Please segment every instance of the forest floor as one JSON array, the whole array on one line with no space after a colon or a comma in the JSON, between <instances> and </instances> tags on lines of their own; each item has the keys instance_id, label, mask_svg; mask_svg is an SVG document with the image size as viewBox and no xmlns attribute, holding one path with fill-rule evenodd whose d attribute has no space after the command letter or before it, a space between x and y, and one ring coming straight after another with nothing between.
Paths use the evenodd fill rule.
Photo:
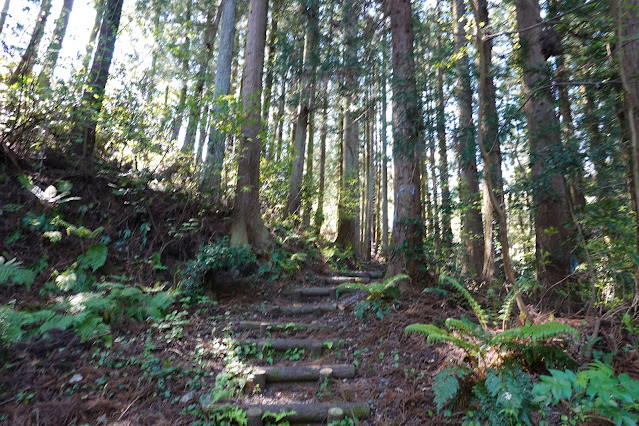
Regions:
<instances>
[{"instance_id":1,"label":"forest floor","mask_svg":"<svg viewBox=\"0 0 639 426\"><path fill-rule=\"evenodd\" d=\"M326 299L297 298L289 292L294 289L327 285L323 277L335 273L327 261L309 256L294 275L283 279L257 274L257 266L249 267L214 296L209 290L200 297L179 296L162 319L142 321L123 315L108 317L111 339L83 342L73 330L50 330L46 336L32 336L0 348L0 424L17 425L149 425L216 424L205 404L212 394L220 397L244 384L244 392L227 399L233 403L272 404L298 402L362 402L371 407L370 416L358 424L373 425L459 424L461 412L446 418L436 412L431 385L435 375L447 362L464 357L462 352L446 344L427 345L424 336L403 334L406 326L415 323L442 323L445 318L473 317L472 311L456 298L418 292L404 294L381 319L372 313L359 320L354 313L357 304L367 298L362 290ZM44 227L34 225L33 217L49 222L54 215L93 231L100 226L110 251L106 263L97 271L101 281L124 277L139 287L170 286L176 282L176 271L196 255L200 245L221 239L228 231L228 211L210 211L183 193L159 189L151 177L141 180L110 167L90 182L61 168L47 167L26 172L31 178L31 184L43 190L64 180L73 184L68 196L77 197L64 202L49 200L20 181L18 172L0 173L0 254L8 260L15 257L26 265L43 264L31 288L0 283L0 305L10 304L16 310L32 311L54 305L62 295L46 289L54 271L70 266L91 242L71 234L54 243L43 236ZM639 380L639 359L635 351L623 350L636 344L613 314L600 319L584 317L556 318L579 329L583 338L573 343L569 353L576 359L583 356L586 338L598 337L593 350L613 354L613 365ZM248 367L355 364L356 376L349 379L268 386L260 392L242 379ZM324 344L320 355L297 349L279 352L234 344L241 339L266 338L340 340L334 344ZM285 326L281 332L258 330L239 331L240 323L274 321L327 326L314 331ZM334 310L291 316L269 308L317 303L335 303ZM226 382L216 378L222 371L234 371L235 376ZM378 270L382 264L358 264L361 270ZM160 252L161 264L153 256Z\"/></svg>"}]
</instances>

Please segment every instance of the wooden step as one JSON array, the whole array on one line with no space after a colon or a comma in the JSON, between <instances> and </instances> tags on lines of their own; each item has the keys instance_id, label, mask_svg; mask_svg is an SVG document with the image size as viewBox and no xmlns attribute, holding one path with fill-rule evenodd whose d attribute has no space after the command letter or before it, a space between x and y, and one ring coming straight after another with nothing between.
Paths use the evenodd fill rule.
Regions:
<instances>
[{"instance_id":1,"label":"wooden step","mask_svg":"<svg viewBox=\"0 0 639 426\"><path fill-rule=\"evenodd\" d=\"M379 270L371 270L369 271L344 271L334 272L334 276L354 277L365 278L375 279L379 279L383 277L385 271Z\"/></svg>"},{"instance_id":2,"label":"wooden step","mask_svg":"<svg viewBox=\"0 0 639 426\"><path fill-rule=\"evenodd\" d=\"M311 356L320 356L324 347L338 347L343 340L299 339L244 339L236 341L240 346L251 345L256 345L259 351L268 348L277 351L284 351L298 348L308 350Z\"/></svg>"},{"instance_id":3,"label":"wooden step","mask_svg":"<svg viewBox=\"0 0 639 426\"><path fill-rule=\"evenodd\" d=\"M237 331L256 330L260 330L263 335L267 332L275 330L281 331L285 331L289 330L293 331L298 330L316 330L327 329L332 328L325 324L309 324L289 322L271 322L249 321L241 321L233 328Z\"/></svg>"},{"instance_id":4,"label":"wooden step","mask_svg":"<svg viewBox=\"0 0 639 426\"><path fill-rule=\"evenodd\" d=\"M336 287L307 287L303 288L300 288L285 290L284 289L283 294L288 294L300 297L327 297L336 298Z\"/></svg>"},{"instance_id":5,"label":"wooden step","mask_svg":"<svg viewBox=\"0 0 639 426\"><path fill-rule=\"evenodd\" d=\"M337 276L326 276L324 277L319 277L320 280L323 280L324 283L328 285L335 285L354 282L361 283L370 283L370 277L359 277Z\"/></svg>"},{"instance_id":6,"label":"wooden step","mask_svg":"<svg viewBox=\"0 0 639 426\"><path fill-rule=\"evenodd\" d=\"M275 306L270 308L266 308L265 311L272 314L305 315L313 314L318 315L329 312L333 312L337 310L337 304L305 304L296 306L295 305L289 306Z\"/></svg>"},{"instance_id":7,"label":"wooden step","mask_svg":"<svg viewBox=\"0 0 639 426\"><path fill-rule=\"evenodd\" d=\"M341 410L346 417L355 417L359 419L367 419L370 415L370 408L368 404L364 403L358 403L332 402L326 403L311 402L309 403L267 404L249 404L237 405L236 407L246 411L248 416L248 426L255 426L262 425L262 415L266 412L277 414L284 411L295 413L286 416L283 420L293 423L322 423L327 421L329 417L329 410L337 408ZM213 404L203 408L210 410L222 408L224 404ZM339 410L332 410L334 413Z\"/></svg>"},{"instance_id":8,"label":"wooden step","mask_svg":"<svg viewBox=\"0 0 639 426\"><path fill-rule=\"evenodd\" d=\"M319 373L323 370L328 369L330 370L328 377L338 379L346 379L355 377L355 366L351 364L337 364L333 365L292 366L280 367L262 367L265 375L266 383L299 382L318 381L322 375Z\"/></svg>"}]
</instances>

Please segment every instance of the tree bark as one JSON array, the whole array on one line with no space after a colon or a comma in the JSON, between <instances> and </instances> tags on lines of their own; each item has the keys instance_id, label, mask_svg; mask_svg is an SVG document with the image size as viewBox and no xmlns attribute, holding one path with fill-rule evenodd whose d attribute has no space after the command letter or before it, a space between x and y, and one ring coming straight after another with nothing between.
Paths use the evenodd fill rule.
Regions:
<instances>
[{"instance_id":1,"label":"tree bark","mask_svg":"<svg viewBox=\"0 0 639 426\"><path fill-rule=\"evenodd\" d=\"M187 0L184 24L184 41L181 47L180 53L182 61L182 67L180 76L182 77L182 84L179 95L178 103L176 107L174 119L172 124L171 139L176 141L179 136L180 129L182 126L183 118L188 90L188 83L190 79L190 69L189 65L191 53L190 50L190 31L192 15L192 0Z\"/></svg>"},{"instance_id":2,"label":"tree bark","mask_svg":"<svg viewBox=\"0 0 639 426\"><path fill-rule=\"evenodd\" d=\"M552 75L541 49L540 7L537 0L515 0L517 24L521 48L520 52L523 71L523 91L529 98L524 108L526 117L532 167L533 193L535 224L537 268L537 276L547 296L551 296L549 290L557 290L567 285L557 287L557 283L565 282L570 273L571 236L565 225L569 218L564 179L559 169L553 165L554 159L561 155L561 146L560 124L554 110L554 101L549 83Z\"/></svg>"},{"instance_id":3,"label":"tree bark","mask_svg":"<svg viewBox=\"0 0 639 426\"><path fill-rule=\"evenodd\" d=\"M242 78L242 100L244 121L242 126L238 157L238 175L234 207L231 220L231 247L238 247L249 243L259 250L264 249L269 245L269 236L261 217L259 198L260 172L259 168L260 162L261 142L259 135L261 128L261 96L265 49L268 6L268 0L250 0L244 68Z\"/></svg>"},{"instance_id":4,"label":"tree bark","mask_svg":"<svg viewBox=\"0 0 639 426\"><path fill-rule=\"evenodd\" d=\"M220 35L218 43L218 54L213 99L214 103L211 124L209 128L209 133L207 163L207 174L213 196L213 201L218 202L221 196L221 179L223 167L225 150L225 135L216 129L214 123L222 118L228 110L226 101L220 98L228 95L230 91L233 54L236 23L236 0L224 0L223 7Z\"/></svg>"},{"instance_id":5,"label":"tree bark","mask_svg":"<svg viewBox=\"0 0 639 426\"><path fill-rule=\"evenodd\" d=\"M1 34L4 27L5 22L8 15L8 11L10 6L10 0L5 0L3 6L2 10L0 13L0 34Z\"/></svg>"},{"instance_id":6,"label":"tree bark","mask_svg":"<svg viewBox=\"0 0 639 426\"><path fill-rule=\"evenodd\" d=\"M466 52L467 44L465 27L466 23L466 12L463 0L453 0L453 18L455 50L455 55L458 59L456 65L456 94L458 106L459 126L457 130L459 169L459 194L462 211L462 228L461 237L464 250L463 272L474 277L480 277L483 266L483 226L480 208L481 198L479 190L479 179L476 160L477 150L472 112L472 100L473 94L470 75L468 54Z\"/></svg>"},{"instance_id":7,"label":"tree bark","mask_svg":"<svg viewBox=\"0 0 639 426\"><path fill-rule=\"evenodd\" d=\"M42 0L39 12L36 18L36 23L27 47L21 58L20 62L7 81L8 86L13 85L30 74L37 58L39 46L44 34L46 23L50 14L52 0Z\"/></svg>"},{"instance_id":8,"label":"tree bark","mask_svg":"<svg viewBox=\"0 0 639 426\"><path fill-rule=\"evenodd\" d=\"M387 120L386 116L387 108L387 76L385 70L382 75L381 102L381 163L381 209L382 233L381 238L382 252L384 256L388 256L389 244L388 213L388 164L387 147L388 143L387 138Z\"/></svg>"},{"instance_id":9,"label":"tree bark","mask_svg":"<svg viewBox=\"0 0 639 426\"><path fill-rule=\"evenodd\" d=\"M52 38L47 50L40 74L38 78L38 84L42 87L50 87L50 80L56 65L66 32L70 16L73 6L75 0L64 0L64 2L59 17L56 21L56 24Z\"/></svg>"},{"instance_id":10,"label":"tree bark","mask_svg":"<svg viewBox=\"0 0 639 426\"><path fill-rule=\"evenodd\" d=\"M639 0L613 0L613 8L617 25L617 35L619 47L617 50L620 64L620 73L622 78L626 101L626 116L629 126L632 163L632 173L634 184L634 199L639 201L639 41L636 36L639 32ZM639 270L635 275L635 296L633 304L639 303ZM637 246L639 251L639 222L637 228Z\"/></svg>"},{"instance_id":11,"label":"tree bark","mask_svg":"<svg viewBox=\"0 0 639 426\"><path fill-rule=\"evenodd\" d=\"M358 35L357 31L359 12L355 0L346 0L343 4L344 61L344 65L343 110L342 163L341 181L338 208L338 227L336 243L343 247L351 247L358 256L360 252L359 239L359 214L360 210L359 201L360 190L359 177L359 124L354 118L354 103L358 86Z\"/></svg>"},{"instance_id":12,"label":"tree bark","mask_svg":"<svg viewBox=\"0 0 639 426\"><path fill-rule=\"evenodd\" d=\"M287 75L287 71L282 77L281 86L281 91L280 96L278 102L278 108L276 124L277 126L277 139L275 157L275 161L280 161L282 156L283 135L284 129L285 99L286 99Z\"/></svg>"},{"instance_id":13,"label":"tree bark","mask_svg":"<svg viewBox=\"0 0 639 426\"><path fill-rule=\"evenodd\" d=\"M487 282L493 282L497 269L495 263L496 256L495 251L496 242L495 233L495 226L499 236L499 216L491 200L491 196L486 183L488 179L487 173L491 174L492 190L500 206L505 206L501 165L501 150L498 131L498 122L499 118L496 105L496 91L492 72L492 41L484 40L477 35L477 48L479 52L479 68L484 71L485 79L480 97L484 98L480 107L480 114L482 118L479 122L479 137L484 143L489 159L484 166L483 206L484 224L484 264L482 270L482 279ZM490 25L487 0L473 0L472 2L477 28L477 34L489 34Z\"/></svg>"},{"instance_id":14,"label":"tree bark","mask_svg":"<svg viewBox=\"0 0 639 426\"><path fill-rule=\"evenodd\" d=\"M263 109L262 112L262 121L268 124L269 112L271 104L272 91L274 76L274 70L278 24L282 0L276 0L271 11L271 23L269 31L268 48L268 57L266 66L267 72L265 80ZM267 158L271 161L274 151L272 145L267 152Z\"/></svg>"},{"instance_id":15,"label":"tree bark","mask_svg":"<svg viewBox=\"0 0 639 426\"><path fill-rule=\"evenodd\" d=\"M122 12L123 0L107 0L106 7L100 28L96 51L80 106L76 112L77 116L71 133L73 142L72 149L75 155L80 157L85 174L91 173L93 166L93 156L96 139L97 120L103 104L106 83L107 83Z\"/></svg>"},{"instance_id":16,"label":"tree bark","mask_svg":"<svg viewBox=\"0 0 639 426\"><path fill-rule=\"evenodd\" d=\"M320 151L319 174L318 204L314 219L314 226L316 235L319 235L324 221L324 207L325 185L326 159L326 143L328 132L328 84L326 83L324 87L322 103L322 126L320 136Z\"/></svg>"},{"instance_id":17,"label":"tree bark","mask_svg":"<svg viewBox=\"0 0 639 426\"><path fill-rule=\"evenodd\" d=\"M192 155L195 143L196 134L201 113L204 88L207 80L209 63L210 63L213 55L213 45L221 17L225 0L221 0L221 4L218 7L214 18L213 12L210 8L207 14L207 20L206 29L203 38L203 42L204 52L200 52L198 56L198 72L196 76L195 88L190 105L189 117L184 141L181 152Z\"/></svg>"},{"instance_id":18,"label":"tree bark","mask_svg":"<svg viewBox=\"0 0 639 426\"><path fill-rule=\"evenodd\" d=\"M294 216L298 214L301 206L302 184L305 154L305 146L307 135L307 128L310 114L312 93L314 89L315 70L318 62L319 24L319 0L308 0L308 6L301 5L305 10L307 27L304 44L303 67L301 82L301 89L293 154L293 167L289 187L289 191L285 213L286 216Z\"/></svg>"},{"instance_id":19,"label":"tree bark","mask_svg":"<svg viewBox=\"0 0 639 426\"><path fill-rule=\"evenodd\" d=\"M94 44L98 34L104 13L105 7L105 0L97 0L95 8L96 8L96 13L93 26L90 35L89 39L83 59L82 64L82 73L84 73L89 67L92 57L94 50Z\"/></svg>"},{"instance_id":20,"label":"tree bark","mask_svg":"<svg viewBox=\"0 0 639 426\"><path fill-rule=\"evenodd\" d=\"M419 140L421 125L415 76L415 65L413 57L413 47L414 41L411 4L409 0L390 0L391 33L392 39L393 89L393 112L394 132L393 136L394 180L394 189L395 207L391 245L391 252L386 275L390 277L402 272L408 273L414 286L426 281L433 281L426 269L423 242L422 212L420 186L422 147Z\"/></svg>"}]
</instances>

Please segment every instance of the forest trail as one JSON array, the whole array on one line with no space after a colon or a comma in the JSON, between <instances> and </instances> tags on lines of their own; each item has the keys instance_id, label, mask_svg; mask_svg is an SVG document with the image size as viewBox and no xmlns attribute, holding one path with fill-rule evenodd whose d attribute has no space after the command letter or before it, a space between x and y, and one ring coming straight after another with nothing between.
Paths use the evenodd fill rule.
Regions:
<instances>
[{"instance_id":1,"label":"forest trail","mask_svg":"<svg viewBox=\"0 0 639 426\"><path fill-rule=\"evenodd\" d=\"M290 300L258 309L251 321L241 321L229 324L234 333L238 345L257 355L252 364L252 378L247 385L257 393L235 405L247 412L248 426L260 426L277 419L287 421L293 424L352 424L341 421L348 418L363 420L371 416L371 401L362 400L357 388L364 380L358 373L359 362L335 363L344 349L355 353L361 351L353 341L347 326L334 312L345 309L341 302L354 295L338 291L338 285L351 282L369 283L382 277L382 270L334 273L317 279L314 286L294 287L280 290Z\"/></svg>"}]
</instances>

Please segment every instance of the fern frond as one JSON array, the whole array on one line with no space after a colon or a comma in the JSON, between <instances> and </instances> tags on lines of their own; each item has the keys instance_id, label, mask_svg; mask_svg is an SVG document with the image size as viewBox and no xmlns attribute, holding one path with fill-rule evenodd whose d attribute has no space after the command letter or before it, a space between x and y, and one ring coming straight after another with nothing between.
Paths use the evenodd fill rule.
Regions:
<instances>
[{"instance_id":1,"label":"fern frond","mask_svg":"<svg viewBox=\"0 0 639 426\"><path fill-rule=\"evenodd\" d=\"M24 285L31 286L37 274L32 270L22 266L22 262L18 261L15 258L7 262L4 257L0 256L0 285L10 281L18 285Z\"/></svg>"},{"instance_id":2,"label":"fern frond","mask_svg":"<svg viewBox=\"0 0 639 426\"><path fill-rule=\"evenodd\" d=\"M465 287L461 283L454 279L445 275L440 275L440 284L446 284L458 290L464 297L471 307L473 311L478 319L482 328L485 329L487 328L488 316L484 310Z\"/></svg>"},{"instance_id":3,"label":"fern frond","mask_svg":"<svg viewBox=\"0 0 639 426\"><path fill-rule=\"evenodd\" d=\"M477 328L479 328L478 325L467 320L461 319L448 318L445 322L446 327L450 329L469 336L479 337Z\"/></svg>"},{"instance_id":4,"label":"fern frond","mask_svg":"<svg viewBox=\"0 0 639 426\"><path fill-rule=\"evenodd\" d=\"M423 334L427 336L426 340L428 344L447 342L453 344L462 349L469 354L475 354L479 349L478 345L463 340L431 324L413 324L405 327L405 334L410 333L416 333Z\"/></svg>"},{"instance_id":5,"label":"fern frond","mask_svg":"<svg viewBox=\"0 0 639 426\"><path fill-rule=\"evenodd\" d=\"M529 325L506 330L494 336L490 341L490 345L501 345L523 340L529 340L533 343L550 339L561 336L569 336L578 337L580 332L568 325L556 322L550 322L541 324Z\"/></svg>"},{"instance_id":6,"label":"fern frond","mask_svg":"<svg viewBox=\"0 0 639 426\"><path fill-rule=\"evenodd\" d=\"M391 277L383 282L388 288L392 287L396 287L399 282L406 280L410 280L410 277L406 274L399 274L392 277Z\"/></svg>"},{"instance_id":7,"label":"fern frond","mask_svg":"<svg viewBox=\"0 0 639 426\"><path fill-rule=\"evenodd\" d=\"M357 291L362 290L366 291L367 290L367 286L363 284L353 282L351 283L344 283L337 286L336 289L340 291Z\"/></svg>"}]
</instances>

